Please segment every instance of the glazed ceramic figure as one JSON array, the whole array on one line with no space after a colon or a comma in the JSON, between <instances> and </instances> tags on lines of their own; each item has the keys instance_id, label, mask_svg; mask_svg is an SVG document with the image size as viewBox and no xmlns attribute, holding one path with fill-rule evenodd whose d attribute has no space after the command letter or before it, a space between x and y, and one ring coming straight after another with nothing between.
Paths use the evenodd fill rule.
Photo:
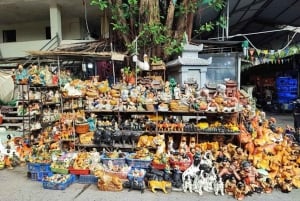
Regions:
<instances>
[{"instance_id":1,"label":"glazed ceramic figure","mask_svg":"<svg viewBox=\"0 0 300 201\"><path fill-rule=\"evenodd\" d=\"M57 74L54 74L52 77L52 85L53 85L57 86L58 84L58 82L59 78Z\"/></svg>"},{"instance_id":2,"label":"glazed ceramic figure","mask_svg":"<svg viewBox=\"0 0 300 201\"><path fill-rule=\"evenodd\" d=\"M121 97L123 101L127 101L127 100L129 96L129 90L128 89L124 87L121 91Z\"/></svg>"},{"instance_id":3,"label":"glazed ceramic figure","mask_svg":"<svg viewBox=\"0 0 300 201\"><path fill-rule=\"evenodd\" d=\"M261 188L257 179L259 175L255 167L252 166L249 161L245 161L241 163L243 164L242 165L241 176L242 177L245 184L252 192L256 192L260 193L262 192L262 188Z\"/></svg>"},{"instance_id":4,"label":"glazed ceramic figure","mask_svg":"<svg viewBox=\"0 0 300 201\"><path fill-rule=\"evenodd\" d=\"M175 94L174 96L174 90L177 85L177 83L174 78L171 78L169 82L169 87L171 90L172 95L174 98ZM166 88L165 89L166 91Z\"/></svg>"},{"instance_id":5,"label":"glazed ceramic figure","mask_svg":"<svg viewBox=\"0 0 300 201\"><path fill-rule=\"evenodd\" d=\"M229 195L233 195L236 188L236 186L237 182L235 177L233 175L232 177L226 180L224 188L225 189L225 193L227 193Z\"/></svg>"},{"instance_id":6,"label":"glazed ceramic figure","mask_svg":"<svg viewBox=\"0 0 300 201\"><path fill-rule=\"evenodd\" d=\"M241 180L241 178L238 172L239 172L239 165L237 160L235 160L230 164L228 161L223 163L224 165L224 167L220 170L219 175L219 176L223 178L224 182L225 181L229 178L235 177L237 180Z\"/></svg>"},{"instance_id":7,"label":"glazed ceramic figure","mask_svg":"<svg viewBox=\"0 0 300 201\"><path fill-rule=\"evenodd\" d=\"M23 68L23 65L19 64L21 65L18 65L18 68L16 72L16 77L17 83L22 80L28 78L28 75L26 69Z\"/></svg>"},{"instance_id":8,"label":"glazed ceramic figure","mask_svg":"<svg viewBox=\"0 0 300 201\"><path fill-rule=\"evenodd\" d=\"M235 189L234 194L235 199L239 200L243 200L244 199L247 192L246 191L246 187L244 183L242 182L238 182Z\"/></svg>"},{"instance_id":9,"label":"glazed ceramic figure","mask_svg":"<svg viewBox=\"0 0 300 201\"><path fill-rule=\"evenodd\" d=\"M56 90L54 96L54 102L59 102L60 100L60 94L58 90Z\"/></svg>"},{"instance_id":10,"label":"glazed ceramic figure","mask_svg":"<svg viewBox=\"0 0 300 201\"><path fill-rule=\"evenodd\" d=\"M180 96L181 94L179 85L177 85L174 89L174 98L175 100L179 100L180 98Z\"/></svg>"}]
</instances>

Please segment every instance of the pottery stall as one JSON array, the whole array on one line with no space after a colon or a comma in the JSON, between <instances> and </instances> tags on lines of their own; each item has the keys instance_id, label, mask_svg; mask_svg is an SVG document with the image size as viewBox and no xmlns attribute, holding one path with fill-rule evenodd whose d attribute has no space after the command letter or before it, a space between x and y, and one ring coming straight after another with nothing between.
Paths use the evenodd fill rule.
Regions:
<instances>
[{"instance_id":1,"label":"pottery stall","mask_svg":"<svg viewBox=\"0 0 300 201\"><path fill-rule=\"evenodd\" d=\"M205 72L210 64L210 60L196 59L191 60L188 53L166 65L171 69L180 64L180 75L168 73L169 79L165 80L162 76L146 73L146 76L139 76L134 84L124 77L121 82L111 83L107 80L101 80L96 76L86 80L75 79L62 69L58 82L53 87L53 76L44 81L44 67L36 68L27 83L21 83L29 89L20 99L20 112L17 117L34 119L28 122L40 122L39 128L30 126L30 132L20 137L10 136L0 143L1 154L1 168L13 168L18 165L27 165L28 177L34 181L41 181L45 189L64 190L74 182L94 184L102 191L121 191L126 188L143 192L148 189L154 192L160 190L165 193L169 193L173 190L201 194L205 192L221 195L228 194L239 200L254 193L270 193L277 188L286 193L300 187L300 147L293 138L294 128L282 128L276 125L276 119L266 117L264 113L254 108L248 94L238 88L238 82L232 79L227 79L213 88L207 88ZM11 112L5 111L2 124L9 124ZM188 44L184 50L193 54L200 50ZM196 79L189 79L191 73L184 74L186 68L191 72L198 71Z\"/></svg>"}]
</instances>

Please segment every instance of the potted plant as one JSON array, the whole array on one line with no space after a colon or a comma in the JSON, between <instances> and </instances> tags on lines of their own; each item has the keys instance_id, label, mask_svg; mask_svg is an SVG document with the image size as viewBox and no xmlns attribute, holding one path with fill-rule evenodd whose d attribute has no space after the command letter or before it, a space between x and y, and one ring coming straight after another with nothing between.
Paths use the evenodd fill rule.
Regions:
<instances>
[{"instance_id":1,"label":"potted plant","mask_svg":"<svg viewBox=\"0 0 300 201\"><path fill-rule=\"evenodd\" d=\"M131 84L135 84L136 80L136 73L138 73L138 68L136 71L131 68L130 66L125 66L127 67L124 67L122 72L123 74L123 78L126 83Z\"/></svg>"}]
</instances>

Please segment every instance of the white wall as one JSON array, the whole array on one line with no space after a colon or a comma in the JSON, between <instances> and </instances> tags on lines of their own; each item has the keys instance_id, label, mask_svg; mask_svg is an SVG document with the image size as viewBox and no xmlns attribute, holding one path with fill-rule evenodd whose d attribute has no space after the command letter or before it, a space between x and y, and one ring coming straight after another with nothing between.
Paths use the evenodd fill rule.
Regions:
<instances>
[{"instance_id":1,"label":"white wall","mask_svg":"<svg viewBox=\"0 0 300 201\"><path fill-rule=\"evenodd\" d=\"M46 38L46 34L45 30L47 26L51 26L49 21L35 21L37 22L33 22L18 24L12 24L8 26L1 26L0 24L0 42L3 42L3 30L16 30L16 42L30 41L39 40L45 40ZM81 34L81 26L80 19L78 18L73 18L71 19L66 19L62 21L62 39L65 40L75 40L83 38Z\"/></svg>"},{"instance_id":2,"label":"white wall","mask_svg":"<svg viewBox=\"0 0 300 201\"><path fill-rule=\"evenodd\" d=\"M45 40L46 38L45 30L46 26L49 26L49 22L45 21L35 21L37 22L33 22L18 24L12 24L8 26L0 26L0 32L1 36L0 38L0 42L3 42L3 30L16 30L16 42L30 41L33 40Z\"/></svg>"},{"instance_id":3,"label":"white wall","mask_svg":"<svg viewBox=\"0 0 300 201\"><path fill-rule=\"evenodd\" d=\"M46 40L46 34L45 30L47 26L51 26L49 21L35 21L37 22L32 22L20 24L12 24L8 26L0 26L0 58L19 57L23 57L27 55L26 51L31 50L39 50L50 40ZM84 34L82 31L83 29L82 24L79 18L73 18L71 19L66 19L62 21L62 40L67 40L63 43L69 43L68 41L73 42L84 38ZM16 42L3 43L3 30L16 30Z\"/></svg>"},{"instance_id":4,"label":"white wall","mask_svg":"<svg viewBox=\"0 0 300 201\"><path fill-rule=\"evenodd\" d=\"M81 23L79 18L71 18L73 19L68 19L62 20L62 39L65 40L75 40L82 39L83 37L81 34Z\"/></svg>"},{"instance_id":5,"label":"white wall","mask_svg":"<svg viewBox=\"0 0 300 201\"><path fill-rule=\"evenodd\" d=\"M25 51L34 50L39 50L50 40L34 40L36 41L23 42L19 42L1 43L0 46L0 58L19 57L23 57L28 55L29 54Z\"/></svg>"}]
</instances>

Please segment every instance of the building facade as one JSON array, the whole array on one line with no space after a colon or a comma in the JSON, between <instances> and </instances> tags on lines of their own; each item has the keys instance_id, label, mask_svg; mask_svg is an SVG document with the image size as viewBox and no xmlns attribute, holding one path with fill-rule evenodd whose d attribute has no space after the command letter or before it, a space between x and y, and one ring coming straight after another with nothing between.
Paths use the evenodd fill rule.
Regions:
<instances>
[{"instance_id":1,"label":"building facade","mask_svg":"<svg viewBox=\"0 0 300 201\"><path fill-rule=\"evenodd\" d=\"M108 37L108 28L106 16L102 15L98 7L90 5L90 0L25 0L2 0L0 3L0 59L3 59L28 56L26 51L35 50L47 50L55 48L60 44L67 44L86 40L90 40ZM55 38L51 44L48 44L51 39Z\"/></svg>"}]
</instances>

